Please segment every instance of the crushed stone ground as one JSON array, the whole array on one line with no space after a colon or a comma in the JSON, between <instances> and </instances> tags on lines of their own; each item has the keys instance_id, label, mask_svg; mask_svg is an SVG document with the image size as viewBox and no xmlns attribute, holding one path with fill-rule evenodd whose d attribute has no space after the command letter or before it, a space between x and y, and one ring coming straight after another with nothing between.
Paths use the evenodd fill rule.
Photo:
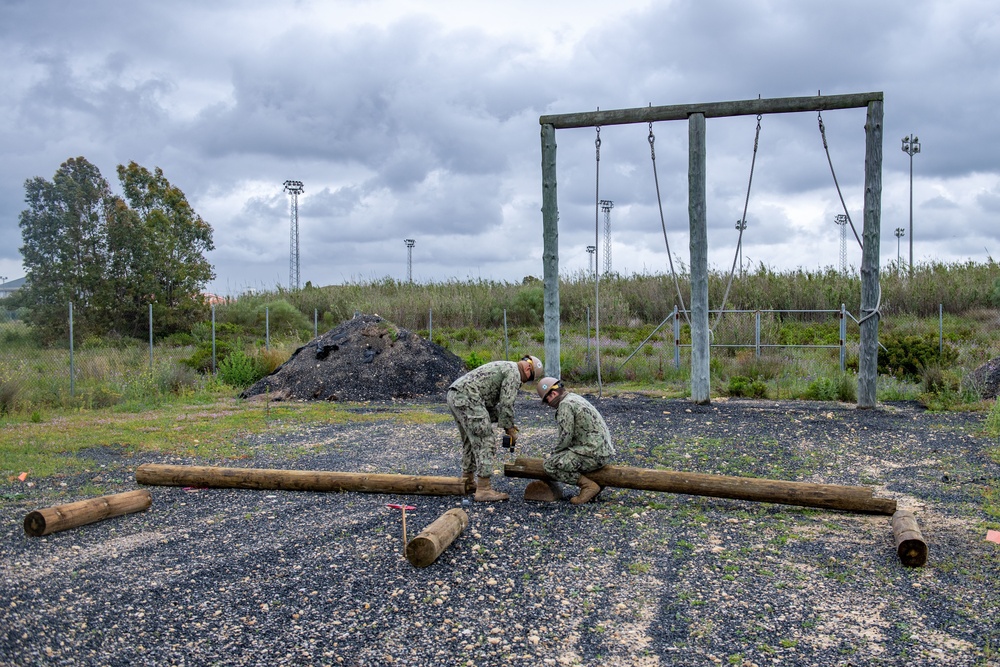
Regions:
<instances>
[{"instance_id":1,"label":"crushed stone ground","mask_svg":"<svg viewBox=\"0 0 1000 667\"><path fill-rule=\"evenodd\" d=\"M1000 445L982 435L982 414L929 413L912 404L883 405L871 411L835 403L729 400L698 407L688 401L628 396L593 400L608 421L618 451L617 464L742 476L866 486L914 511L930 550L926 567L906 569L896 557L889 517L692 496L610 489L585 506L527 503L520 498L528 480L496 477L495 486L513 495L508 503L466 505L470 525L432 566L415 570L402 556L400 513L386 504L408 502L410 537L451 507L463 506L463 498L152 487L151 509L40 538L26 537L20 522L33 509L84 498L89 484L99 483L109 492L133 490L135 467L146 462L447 475L461 472L457 432L440 400L350 406L352 410L378 414L376 421L269 431L240 443L248 458L232 461L189 460L149 455L128 456L120 447L95 448L91 473L40 480L30 489L5 485L0 518L0 665L516 665L740 665L744 666L997 665L1000 648L1000 546L983 538L998 520L983 513L983 493L997 493L1000 464L987 453ZM517 402L521 455L542 456L556 438L553 413L525 391ZM442 416L416 424L392 419L395 412L413 406Z\"/></svg>"}]
</instances>

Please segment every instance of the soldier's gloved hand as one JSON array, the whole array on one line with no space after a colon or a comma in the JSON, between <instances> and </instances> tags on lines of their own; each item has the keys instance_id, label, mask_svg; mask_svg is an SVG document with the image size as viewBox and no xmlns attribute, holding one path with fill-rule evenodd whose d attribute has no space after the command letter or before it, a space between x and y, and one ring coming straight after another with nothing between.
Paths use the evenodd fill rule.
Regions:
<instances>
[{"instance_id":1,"label":"soldier's gloved hand","mask_svg":"<svg viewBox=\"0 0 1000 667\"><path fill-rule=\"evenodd\" d=\"M515 426L513 426L505 429L505 433L509 436L510 440L510 449L512 452L515 446L516 446L518 433L518 428Z\"/></svg>"}]
</instances>

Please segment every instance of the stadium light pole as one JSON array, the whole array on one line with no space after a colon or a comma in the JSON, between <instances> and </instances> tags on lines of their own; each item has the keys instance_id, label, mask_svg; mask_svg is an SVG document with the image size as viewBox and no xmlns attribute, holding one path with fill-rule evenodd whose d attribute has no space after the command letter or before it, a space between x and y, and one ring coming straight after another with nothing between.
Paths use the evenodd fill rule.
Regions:
<instances>
[{"instance_id":1,"label":"stadium light pole","mask_svg":"<svg viewBox=\"0 0 1000 667\"><path fill-rule=\"evenodd\" d=\"M412 250L415 244L415 239L404 239L407 249L407 278L408 282L412 284Z\"/></svg>"},{"instance_id":2,"label":"stadium light pole","mask_svg":"<svg viewBox=\"0 0 1000 667\"><path fill-rule=\"evenodd\" d=\"M897 277L899 273L900 261L900 241L901 237L905 235L905 230L901 227L897 227L895 230L895 235L897 239Z\"/></svg>"},{"instance_id":3,"label":"stadium light pole","mask_svg":"<svg viewBox=\"0 0 1000 667\"><path fill-rule=\"evenodd\" d=\"M902 150L909 155L910 160L909 177L909 262L908 271L911 278L913 273L913 155L920 153L921 147L918 137L912 134L902 138Z\"/></svg>"},{"instance_id":4,"label":"stadium light pole","mask_svg":"<svg viewBox=\"0 0 1000 667\"><path fill-rule=\"evenodd\" d=\"M594 259L595 259L596 247L595 245L587 245L586 249L589 255L589 273L592 274L595 272Z\"/></svg>"}]
</instances>

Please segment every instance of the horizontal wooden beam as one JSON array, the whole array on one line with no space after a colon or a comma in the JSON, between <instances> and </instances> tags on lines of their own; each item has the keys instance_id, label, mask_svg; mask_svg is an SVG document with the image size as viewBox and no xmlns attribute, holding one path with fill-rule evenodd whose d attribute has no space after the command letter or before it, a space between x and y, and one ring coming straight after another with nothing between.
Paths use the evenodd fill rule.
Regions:
<instances>
[{"instance_id":1,"label":"horizontal wooden beam","mask_svg":"<svg viewBox=\"0 0 1000 667\"><path fill-rule=\"evenodd\" d=\"M143 464L136 469L136 481L141 484L167 486L181 486L329 492L351 491L360 492L429 495L464 495L467 491L464 478L389 474L375 474L347 472L240 468L154 464Z\"/></svg>"},{"instance_id":2,"label":"horizontal wooden beam","mask_svg":"<svg viewBox=\"0 0 1000 667\"><path fill-rule=\"evenodd\" d=\"M635 489L812 507L876 514L892 515L896 510L896 500L875 498L871 488L715 475L608 465L585 475L601 486ZM506 464L504 470L505 476L549 480L540 459L518 458L511 464Z\"/></svg>"},{"instance_id":3,"label":"horizontal wooden beam","mask_svg":"<svg viewBox=\"0 0 1000 667\"><path fill-rule=\"evenodd\" d=\"M706 118L766 114L820 111L865 107L871 102L883 100L883 92L870 92L842 95L757 99L711 103L689 104L574 113L540 116L540 125L550 125L557 129L604 126L687 119L691 114L700 113Z\"/></svg>"}]
</instances>

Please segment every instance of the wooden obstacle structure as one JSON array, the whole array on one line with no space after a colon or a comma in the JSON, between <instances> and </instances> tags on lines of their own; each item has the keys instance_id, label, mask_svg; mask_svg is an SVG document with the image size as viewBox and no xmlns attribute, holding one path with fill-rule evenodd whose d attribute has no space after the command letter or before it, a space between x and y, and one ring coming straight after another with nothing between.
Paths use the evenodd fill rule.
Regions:
<instances>
[{"instance_id":1,"label":"wooden obstacle structure","mask_svg":"<svg viewBox=\"0 0 1000 667\"><path fill-rule=\"evenodd\" d=\"M440 555L467 527L469 519L467 513L459 508L454 508L447 511L422 531L405 546L405 557L415 567L421 568L426 567L433 563Z\"/></svg>"},{"instance_id":2,"label":"wooden obstacle structure","mask_svg":"<svg viewBox=\"0 0 1000 667\"><path fill-rule=\"evenodd\" d=\"M863 513L891 515L897 511L896 501L892 499L874 498L872 488L714 475L607 465L595 471L587 472L586 476L601 486L605 486L744 500L849 511ZM504 466L504 474L509 477L531 478L537 480L552 481L544 470L541 459L520 458Z\"/></svg>"},{"instance_id":3,"label":"wooden obstacle structure","mask_svg":"<svg viewBox=\"0 0 1000 667\"><path fill-rule=\"evenodd\" d=\"M321 471L214 467L210 466L188 466L157 464L143 464L136 469L136 481L141 484L165 486L189 486L196 487L329 492L351 491L358 492L427 495L464 495L468 492L465 480L459 477L449 477Z\"/></svg>"},{"instance_id":4,"label":"wooden obstacle structure","mask_svg":"<svg viewBox=\"0 0 1000 667\"><path fill-rule=\"evenodd\" d=\"M42 536L92 523L109 518L145 510L151 506L152 500L149 490L137 490L74 502L30 512L24 519L24 531L30 536Z\"/></svg>"}]
</instances>

